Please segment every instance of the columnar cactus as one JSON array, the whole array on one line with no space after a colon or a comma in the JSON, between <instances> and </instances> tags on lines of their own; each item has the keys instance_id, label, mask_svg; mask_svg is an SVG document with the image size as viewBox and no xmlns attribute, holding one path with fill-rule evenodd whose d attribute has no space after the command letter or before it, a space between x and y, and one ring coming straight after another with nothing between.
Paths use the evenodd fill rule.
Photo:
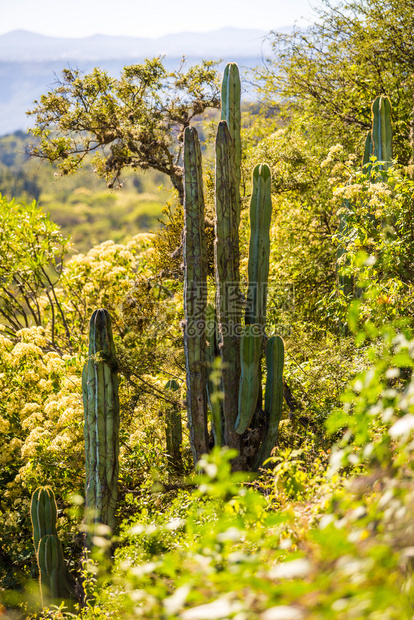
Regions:
<instances>
[{"instance_id":1,"label":"columnar cactus","mask_svg":"<svg viewBox=\"0 0 414 620\"><path fill-rule=\"evenodd\" d=\"M388 98L384 96L379 96L374 101L372 105L372 127L367 135L363 159L363 168L367 166L370 171L370 159L373 155L381 164L381 169L387 170L392 163L392 135L391 112L391 104Z\"/></svg>"},{"instance_id":2,"label":"columnar cactus","mask_svg":"<svg viewBox=\"0 0 414 620\"><path fill-rule=\"evenodd\" d=\"M185 315L184 344L186 361L187 407L190 441L194 457L197 461L199 455L207 452L208 443L207 428L207 390L206 345L204 329L206 317L207 293L207 254L204 227L204 200L201 164L201 154L197 131L191 127L187 127L184 133L184 169L185 211L184 234L184 305Z\"/></svg>"},{"instance_id":3,"label":"columnar cactus","mask_svg":"<svg viewBox=\"0 0 414 620\"><path fill-rule=\"evenodd\" d=\"M201 198L202 176L201 159L195 128L186 128L184 141L185 217L185 348L187 371L187 407L190 431L190 439L196 461L208 449L206 408L207 400L211 410L213 436L216 445L225 445L239 450L239 456L234 462L235 469L261 467L275 445L283 397L281 339L272 345L268 365L268 382L265 411L262 410L261 365L265 335L267 284L269 267L271 203L270 190L270 169L264 164L257 166L253 173L253 190L250 208L251 236L249 255L247 307L243 326L242 318L243 298L241 294L239 268L240 178L241 151L240 128L240 79L237 65L231 62L225 69L222 86L222 119L218 125L216 140L216 184L215 259L216 309L206 305L206 283L204 221L204 203ZM221 360L223 399L221 403L209 397L213 388L205 370L211 367L218 354ZM193 350L189 345L191 328L195 321L207 319L207 326L193 341ZM199 291L195 297L189 297L190 283Z\"/></svg>"},{"instance_id":4,"label":"columnar cactus","mask_svg":"<svg viewBox=\"0 0 414 620\"><path fill-rule=\"evenodd\" d=\"M59 604L64 600L75 598L74 589L74 582L65 565L61 545L56 530L57 508L54 494L52 488L47 487L40 487L33 492L31 503L31 517L33 528L34 545L40 574L40 586L42 605Z\"/></svg>"},{"instance_id":5,"label":"columnar cactus","mask_svg":"<svg viewBox=\"0 0 414 620\"><path fill-rule=\"evenodd\" d=\"M250 209L251 232L249 250L247 306L245 316L246 327L242 337L242 357L244 364L240 383L239 402L239 413L236 425L236 431L241 435L249 426L261 395L261 378L260 373L264 331L266 319L267 285L269 266L270 238L269 233L272 207L270 189L271 175L267 165L257 165L253 173L253 186ZM252 389L246 391L245 386L246 382ZM247 346L244 342L245 338L250 342Z\"/></svg>"},{"instance_id":6,"label":"columnar cactus","mask_svg":"<svg viewBox=\"0 0 414 620\"><path fill-rule=\"evenodd\" d=\"M88 360L83 369L82 384L84 411L84 425L86 476L86 488L85 499L86 521L88 525L87 545L90 546L93 534L93 523L107 524L113 531L115 524L115 514L117 498L119 439L119 407L117 366L110 317L106 310L100 309L93 313L90 323Z\"/></svg>"},{"instance_id":7,"label":"columnar cactus","mask_svg":"<svg viewBox=\"0 0 414 620\"><path fill-rule=\"evenodd\" d=\"M223 365L222 374L223 391L224 439L225 445L241 450L241 439L235 431L235 425L238 414L238 385L240 372L239 334L236 327L240 325L241 313L237 299L239 292L239 237L238 232L240 217L240 206L236 194L236 178L233 151L233 141L226 121L220 121L217 132L216 143L216 199L215 246L216 307L218 326L219 348Z\"/></svg>"}]
</instances>

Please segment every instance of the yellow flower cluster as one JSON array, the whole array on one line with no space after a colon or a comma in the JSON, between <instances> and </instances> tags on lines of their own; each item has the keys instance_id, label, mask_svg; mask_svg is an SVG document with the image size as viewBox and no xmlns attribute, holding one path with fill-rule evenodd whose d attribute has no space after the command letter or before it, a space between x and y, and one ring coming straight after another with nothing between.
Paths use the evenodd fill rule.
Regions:
<instances>
[{"instance_id":1,"label":"yellow flower cluster","mask_svg":"<svg viewBox=\"0 0 414 620\"><path fill-rule=\"evenodd\" d=\"M45 331L43 327L37 326L33 326L33 327L21 329L21 330L17 332L17 336L20 337L22 342L31 343L39 347L43 347L47 346L47 340L45 336Z\"/></svg>"},{"instance_id":2,"label":"yellow flower cluster","mask_svg":"<svg viewBox=\"0 0 414 620\"><path fill-rule=\"evenodd\" d=\"M7 473L6 496L14 501L24 495L24 487L32 490L37 486L52 481L56 474L56 467L73 468L74 479L79 475L79 470L82 466L83 438L83 409L81 397L81 371L83 360L79 359L74 367L72 358L66 361L55 351L43 352L47 342L45 331L39 327L21 329L18 333L19 340L14 342L0 335L0 433L3 439L0 445L0 468ZM7 512L12 507L4 506Z\"/></svg>"}]
</instances>

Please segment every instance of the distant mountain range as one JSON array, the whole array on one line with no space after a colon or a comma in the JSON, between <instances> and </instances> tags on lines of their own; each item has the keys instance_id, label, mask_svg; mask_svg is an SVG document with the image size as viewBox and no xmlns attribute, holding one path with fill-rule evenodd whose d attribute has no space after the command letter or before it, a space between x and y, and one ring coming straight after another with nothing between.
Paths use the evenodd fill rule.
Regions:
<instances>
[{"instance_id":1,"label":"distant mountain range","mask_svg":"<svg viewBox=\"0 0 414 620\"><path fill-rule=\"evenodd\" d=\"M234 61L243 66L252 67L262 62L262 58L270 54L270 45L265 39L267 33L261 30L228 28L205 33L195 33L187 32L165 36L154 39L97 35L80 39L68 39L46 36L22 30L16 30L0 36L0 135L27 128L32 120L24 113L32 106L33 101L52 88L63 67L68 66L87 71L98 65L115 77L119 74L123 66L161 55L166 55L166 66L177 66L184 54L190 62L196 62L202 59L220 59L224 62ZM277 30L284 32L291 31L291 26Z\"/></svg>"},{"instance_id":2,"label":"distant mountain range","mask_svg":"<svg viewBox=\"0 0 414 620\"><path fill-rule=\"evenodd\" d=\"M170 57L179 58L184 55L194 57L222 58L230 56L241 58L257 57L261 55L263 46L263 39L268 32L252 29L224 28L216 31L201 33L186 32L168 35L155 39L118 36L96 35L84 38L71 39L46 36L22 30L16 30L0 36L0 61L17 62L33 62L61 60L74 60L91 61L152 57L164 54ZM266 52L269 47L265 45Z\"/></svg>"}]
</instances>

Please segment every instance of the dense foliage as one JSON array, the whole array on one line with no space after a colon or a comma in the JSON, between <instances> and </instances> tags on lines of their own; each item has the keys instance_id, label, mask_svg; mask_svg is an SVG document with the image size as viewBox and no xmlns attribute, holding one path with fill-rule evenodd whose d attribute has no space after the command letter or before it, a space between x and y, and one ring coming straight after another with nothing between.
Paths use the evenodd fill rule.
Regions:
<instances>
[{"instance_id":1,"label":"dense foliage","mask_svg":"<svg viewBox=\"0 0 414 620\"><path fill-rule=\"evenodd\" d=\"M114 240L70 250L70 239L30 194L31 186L18 179L15 201L9 194L11 177L1 172L5 191L0 200L0 614L9 620L59 618L127 618L201 620L402 619L412 617L414 532L412 523L414 446L413 229L414 182L411 176L409 129L412 107L411 46L412 3L363 0L323 9L311 30L278 40L281 47L261 91L279 115L244 112L241 197L240 260L242 280L247 271L248 222L246 205L251 192L250 169L266 160L272 173L272 212L267 329L282 335L285 342L284 405L277 444L266 467L257 476L231 472L234 451L215 449L201 458L194 473L185 415L186 395L183 335L182 210L179 193L173 190L164 211L165 223L156 233L124 231ZM111 315L119 377L120 440L117 524L110 544L105 526L95 532L92 556L83 553L85 476L82 391L82 369L88 358L88 324L93 311L104 307ZM39 598L38 566L33 545L30 500L36 487L51 485L57 501L57 529L67 567L74 580L79 601L43 609ZM133 93L142 78L130 68L118 82L98 71L90 76L67 75L59 95L43 98L43 113L52 105L57 124L72 110L72 87L104 98L92 113L113 114L120 132L136 127L117 99L133 77ZM398 161L386 168L374 159L363 170L360 161L373 98L386 93L393 104L393 142ZM216 83L211 64L185 74L202 89ZM212 213L213 190L208 138L204 147L207 213ZM182 420L182 441L176 462L171 460L171 420ZM151 87L160 90L164 74L159 60L146 64ZM221 365L213 364L210 375L220 399ZM204 222L209 233L209 280L212 276L212 224ZM50 134L51 159L64 138ZM165 138L165 119L160 110L157 139ZM95 208L95 186L90 185L90 209ZM182 92L175 98L173 85L170 103L178 106ZM179 141L166 145L178 156ZM7 170L14 170L3 153L0 158ZM345 290L339 280L346 277L353 286ZM125 160L111 170L116 177ZM346 229L338 226L345 213Z\"/></svg>"}]
</instances>

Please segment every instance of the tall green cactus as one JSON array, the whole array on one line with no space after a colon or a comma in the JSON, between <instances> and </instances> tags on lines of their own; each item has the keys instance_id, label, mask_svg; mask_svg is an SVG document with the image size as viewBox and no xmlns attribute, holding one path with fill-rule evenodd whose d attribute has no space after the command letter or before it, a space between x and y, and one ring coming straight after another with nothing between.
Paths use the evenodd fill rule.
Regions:
<instances>
[{"instance_id":1,"label":"tall green cactus","mask_svg":"<svg viewBox=\"0 0 414 620\"><path fill-rule=\"evenodd\" d=\"M204 200L201 161L201 154L197 131L191 127L186 127L184 134L184 194L185 210L184 233L184 304L185 316L184 345L186 357L187 409L190 438L194 459L197 460L199 455L207 452L208 445L207 424L207 392L206 343L204 331L206 316L207 294L207 255L204 225Z\"/></svg>"},{"instance_id":2,"label":"tall green cactus","mask_svg":"<svg viewBox=\"0 0 414 620\"><path fill-rule=\"evenodd\" d=\"M87 546L91 545L93 534L93 523L107 524L113 531L115 524L115 514L117 499L119 440L119 407L117 366L110 317L106 310L100 309L93 313L90 323L88 360L83 369L82 384L85 423L84 425L86 475L86 495L85 499L86 521L88 526Z\"/></svg>"},{"instance_id":3,"label":"tall green cactus","mask_svg":"<svg viewBox=\"0 0 414 620\"><path fill-rule=\"evenodd\" d=\"M74 581L65 565L63 553L56 529L57 509L54 493L49 486L37 488L32 495L31 506L31 516L35 551L40 573L40 586L42 605L59 604L64 600L75 598L75 586Z\"/></svg>"},{"instance_id":4,"label":"tall green cactus","mask_svg":"<svg viewBox=\"0 0 414 620\"><path fill-rule=\"evenodd\" d=\"M208 309L207 316L212 316L196 347L191 351L185 332L185 348L187 369L187 403L191 442L195 461L208 449L208 437L205 412L205 384L209 395L211 388L205 369L211 369L216 355L220 355L223 399L220 405L209 403L213 419L212 429L216 445L224 444L239 451L239 456L233 463L235 469L260 467L269 455L276 440L281 411L274 403L281 403L283 398L282 370L284 357L279 355L277 363L269 362L268 381L272 387L267 387L268 410L262 411L261 364L265 334L267 286L269 267L270 240L269 233L272 207L270 192L271 181L269 168L266 164L257 165L253 173L253 188L250 208L251 236L249 252L247 308L243 325L242 315L243 299L240 288L239 254L241 154L240 79L237 64L231 63L225 68L222 86L222 119L218 125L216 140L215 235L215 263L216 311ZM200 288L197 298L190 303L188 297L189 283L200 277L206 287L206 270L202 270L205 243L204 234L204 201L195 198L194 188L202 187L202 169L199 148L195 157L193 142L197 142L195 129L186 129L184 146L185 214L185 239L192 238L185 246L185 302L186 332L194 322L194 308L198 309L198 318L206 316L205 288ZM203 438L196 443L193 429L195 417L203 421L197 427ZM198 369L198 375L188 372L190 368Z\"/></svg>"},{"instance_id":5,"label":"tall green cactus","mask_svg":"<svg viewBox=\"0 0 414 620\"><path fill-rule=\"evenodd\" d=\"M238 386L240 374L240 348L238 330L241 319L241 311L236 301L239 293L239 237L238 232L240 216L240 210L236 194L236 179L233 152L234 144L226 121L220 121L217 131L216 142L216 183L215 262L216 292L216 306L219 340L219 349L223 363L222 378L224 398L222 403L224 420L224 440L225 444L240 451L241 441L234 429L238 414Z\"/></svg>"}]
</instances>

